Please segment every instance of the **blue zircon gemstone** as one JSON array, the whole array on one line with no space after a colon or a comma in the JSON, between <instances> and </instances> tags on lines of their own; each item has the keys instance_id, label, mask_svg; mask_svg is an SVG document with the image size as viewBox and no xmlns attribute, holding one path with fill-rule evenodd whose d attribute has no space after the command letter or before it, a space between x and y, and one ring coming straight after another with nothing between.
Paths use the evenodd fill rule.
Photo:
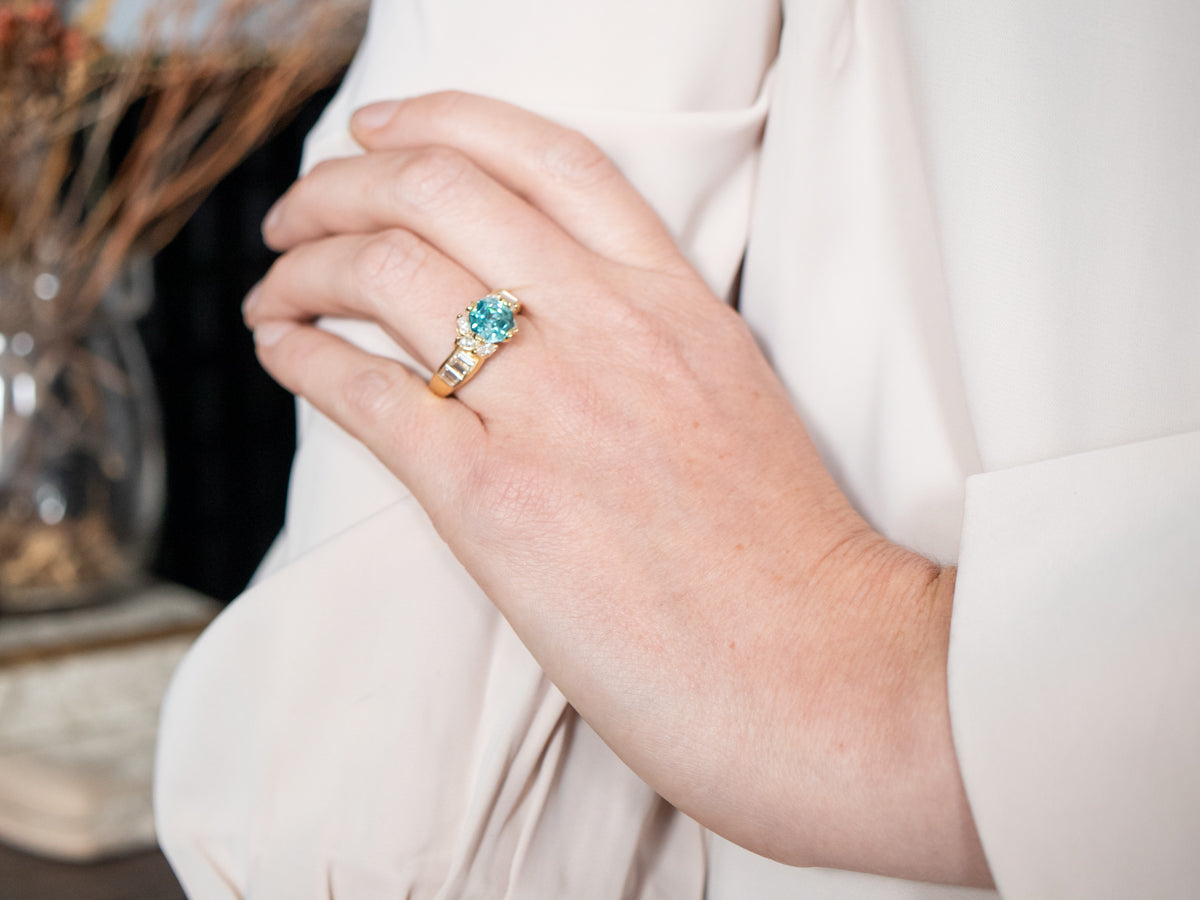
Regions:
<instances>
[{"instance_id":1,"label":"blue zircon gemstone","mask_svg":"<svg viewBox=\"0 0 1200 900\"><path fill-rule=\"evenodd\" d=\"M499 343L508 339L515 329L513 310L503 301L496 297L485 297L474 304L469 311L468 318L471 329L478 338L489 343Z\"/></svg>"}]
</instances>

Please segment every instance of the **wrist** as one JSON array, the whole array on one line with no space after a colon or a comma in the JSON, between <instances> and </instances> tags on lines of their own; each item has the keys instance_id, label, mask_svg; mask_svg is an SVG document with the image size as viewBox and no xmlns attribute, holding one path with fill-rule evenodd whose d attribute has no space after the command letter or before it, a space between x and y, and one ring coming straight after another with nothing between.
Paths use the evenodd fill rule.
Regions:
<instances>
[{"instance_id":1,"label":"wrist","mask_svg":"<svg viewBox=\"0 0 1200 900\"><path fill-rule=\"evenodd\" d=\"M946 669L956 569L942 566L865 528L842 543L816 573L822 590L846 624L841 693L829 695L825 720L842 736L855 736L858 749L849 755L860 770L847 776L858 784L862 804L857 813L862 840L851 840L842 849L849 855L821 863L921 880L987 886L991 881L962 783L950 727Z\"/></svg>"},{"instance_id":2,"label":"wrist","mask_svg":"<svg viewBox=\"0 0 1200 900\"><path fill-rule=\"evenodd\" d=\"M890 731L894 736L891 771L880 773L898 788L894 799L908 811L909 829L927 828L925 839L903 850L911 864L917 864L924 880L989 887L993 883L968 802L953 740L949 709L947 660L957 567L939 565L907 549L895 545L876 574L879 589L892 599L891 627L889 665L907 672L894 680L906 688L893 695L895 702L890 712ZM907 836L897 835L897 847L904 847Z\"/></svg>"}]
</instances>

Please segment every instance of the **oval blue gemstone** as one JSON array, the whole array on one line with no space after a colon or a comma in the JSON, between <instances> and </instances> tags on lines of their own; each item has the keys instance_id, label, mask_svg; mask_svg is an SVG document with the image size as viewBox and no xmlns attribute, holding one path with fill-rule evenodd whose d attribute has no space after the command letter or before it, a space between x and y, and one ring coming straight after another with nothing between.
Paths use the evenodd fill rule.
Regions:
<instances>
[{"instance_id":1,"label":"oval blue gemstone","mask_svg":"<svg viewBox=\"0 0 1200 900\"><path fill-rule=\"evenodd\" d=\"M471 329L478 338L490 343L499 343L511 336L515 325L513 312L503 301L494 297L487 297L478 301L469 311L468 318Z\"/></svg>"}]
</instances>

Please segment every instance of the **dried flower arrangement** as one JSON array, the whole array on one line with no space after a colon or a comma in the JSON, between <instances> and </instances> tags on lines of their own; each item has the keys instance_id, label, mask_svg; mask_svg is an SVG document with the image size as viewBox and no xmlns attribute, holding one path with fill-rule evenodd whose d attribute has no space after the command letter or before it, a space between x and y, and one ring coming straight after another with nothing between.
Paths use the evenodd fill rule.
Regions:
<instances>
[{"instance_id":1,"label":"dried flower arrangement","mask_svg":"<svg viewBox=\"0 0 1200 900\"><path fill-rule=\"evenodd\" d=\"M149 255L170 240L213 186L308 97L348 63L365 25L365 0L115 0L146 9L139 23L114 32L113 0L0 0L0 611L23 611L86 602L136 574L158 515L156 504L130 500L149 463L139 457L134 434L113 443L107 433L118 419L135 431L144 427L133 376L100 352L88 332L106 294L132 255ZM133 513L138 523L122 527L117 510L140 504Z\"/></svg>"},{"instance_id":2,"label":"dried flower arrangement","mask_svg":"<svg viewBox=\"0 0 1200 900\"><path fill-rule=\"evenodd\" d=\"M87 314L130 251L154 252L171 238L213 185L313 92L328 83L349 60L363 27L362 3L345 0L165 0L150 3L133 40L113 48L103 39L113 0L91 0L73 11L61 9L52 0L0 0L0 269L53 270L62 283L58 294L70 308L46 308L58 320ZM136 103L142 106L133 143L118 161L110 153L114 132Z\"/></svg>"}]
</instances>

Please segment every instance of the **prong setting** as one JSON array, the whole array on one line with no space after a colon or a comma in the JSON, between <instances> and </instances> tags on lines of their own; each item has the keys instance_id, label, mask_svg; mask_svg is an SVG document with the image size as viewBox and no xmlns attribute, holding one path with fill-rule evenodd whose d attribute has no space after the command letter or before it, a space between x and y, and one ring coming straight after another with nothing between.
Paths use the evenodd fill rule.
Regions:
<instances>
[{"instance_id":1,"label":"prong setting","mask_svg":"<svg viewBox=\"0 0 1200 900\"><path fill-rule=\"evenodd\" d=\"M457 317L455 349L430 380L430 388L440 396L447 396L473 376L484 360L495 352L499 345L511 340L518 330L514 315L521 309L521 302L509 291L501 290L489 294L470 306Z\"/></svg>"}]
</instances>

